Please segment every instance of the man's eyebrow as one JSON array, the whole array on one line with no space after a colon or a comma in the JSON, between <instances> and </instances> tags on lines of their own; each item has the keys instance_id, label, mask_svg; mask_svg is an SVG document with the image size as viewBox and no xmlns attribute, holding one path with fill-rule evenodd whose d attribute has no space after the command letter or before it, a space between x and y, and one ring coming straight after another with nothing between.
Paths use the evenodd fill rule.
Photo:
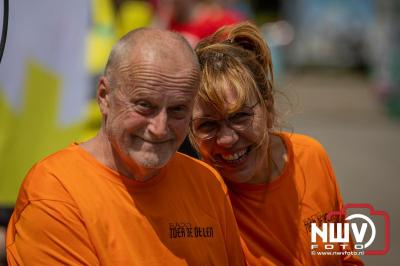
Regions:
<instances>
[{"instance_id":1,"label":"man's eyebrow","mask_svg":"<svg viewBox=\"0 0 400 266\"><path fill-rule=\"evenodd\" d=\"M156 98L160 96L156 94L152 91L149 91L145 89L142 89L139 87L135 88L129 95L135 97L139 97Z\"/></svg>"}]
</instances>

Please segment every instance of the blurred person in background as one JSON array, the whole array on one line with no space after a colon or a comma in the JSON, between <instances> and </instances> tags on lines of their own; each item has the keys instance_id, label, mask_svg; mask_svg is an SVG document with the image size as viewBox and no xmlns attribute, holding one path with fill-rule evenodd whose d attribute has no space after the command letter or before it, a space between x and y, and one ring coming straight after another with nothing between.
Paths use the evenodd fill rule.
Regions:
<instances>
[{"instance_id":1,"label":"blurred person in background","mask_svg":"<svg viewBox=\"0 0 400 266\"><path fill-rule=\"evenodd\" d=\"M160 30L142 28L129 33L115 45L110 55L105 71L98 84L97 99L102 116L101 128L96 136L86 142L72 145L45 158L33 166L22 184L17 202L7 230L7 257L9 265L223 265L244 265L244 259L239 238L239 233L225 187L217 172L206 164L176 152L188 132L190 119L199 81L199 67L197 59L190 45L178 34Z\"/></svg>"},{"instance_id":2,"label":"blurred person in background","mask_svg":"<svg viewBox=\"0 0 400 266\"><path fill-rule=\"evenodd\" d=\"M5 244L5 235L6 231L5 227L0 227L0 265L6 265L6 261Z\"/></svg>"},{"instance_id":3,"label":"blurred person in background","mask_svg":"<svg viewBox=\"0 0 400 266\"><path fill-rule=\"evenodd\" d=\"M6 256L5 241L6 231L7 225L11 216L13 209L14 208L6 208L2 207L4 208L0 208L0 265L7 265L6 260Z\"/></svg>"},{"instance_id":4,"label":"blurred person in background","mask_svg":"<svg viewBox=\"0 0 400 266\"><path fill-rule=\"evenodd\" d=\"M246 19L246 15L238 10L233 8L235 1L200 0L199 0L161 0L157 1L152 1L156 10L156 20L155 25L159 27L166 28L175 31L180 32L191 44L194 47L200 39L204 38L210 35L219 28L225 25L230 25L242 21Z\"/></svg>"},{"instance_id":5,"label":"blurred person in background","mask_svg":"<svg viewBox=\"0 0 400 266\"><path fill-rule=\"evenodd\" d=\"M310 231L311 223L329 222L328 213L342 209L342 200L335 176L328 156L321 144L310 137L293 133L281 132L277 129L278 119L275 109L274 98L273 70L269 49L257 27L249 23L244 23L234 26L222 28L210 37L200 41L196 49L202 73L201 85L192 116L190 138L204 161L215 167L223 177L229 189L229 194L240 231L245 243L245 255L251 265L364 265L358 257L351 255L318 256L311 254L311 238ZM351 247L344 248L333 242L334 251L352 251ZM324 244L318 239L319 248Z\"/></svg>"}]
</instances>

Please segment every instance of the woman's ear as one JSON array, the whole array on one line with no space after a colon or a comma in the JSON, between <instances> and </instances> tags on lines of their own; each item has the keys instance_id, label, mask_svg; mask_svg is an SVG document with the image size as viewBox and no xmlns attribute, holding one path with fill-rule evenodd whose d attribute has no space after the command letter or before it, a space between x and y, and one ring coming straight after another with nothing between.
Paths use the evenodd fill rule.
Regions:
<instances>
[{"instance_id":1,"label":"woman's ear","mask_svg":"<svg viewBox=\"0 0 400 266\"><path fill-rule=\"evenodd\" d=\"M109 112L110 104L110 86L108 79L104 76L102 77L101 77L98 84L96 97L101 112L103 116L107 116Z\"/></svg>"},{"instance_id":2,"label":"woman's ear","mask_svg":"<svg viewBox=\"0 0 400 266\"><path fill-rule=\"evenodd\" d=\"M264 100L265 105L266 111L265 109L265 114L267 118L267 130L269 130L273 128L274 127L275 119L275 115L272 111L271 113L271 105L273 105L274 104L265 99Z\"/></svg>"},{"instance_id":3,"label":"woman's ear","mask_svg":"<svg viewBox=\"0 0 400 266\"><path fill-rule=\"evenodd\" d=\"M268 130L272 129L273 127L274 122L274 118L272 114L269 112L268 111L267 117L268 115L267 120L267 124L268 122L267 126Z\"/></svg>"}]
</instances>

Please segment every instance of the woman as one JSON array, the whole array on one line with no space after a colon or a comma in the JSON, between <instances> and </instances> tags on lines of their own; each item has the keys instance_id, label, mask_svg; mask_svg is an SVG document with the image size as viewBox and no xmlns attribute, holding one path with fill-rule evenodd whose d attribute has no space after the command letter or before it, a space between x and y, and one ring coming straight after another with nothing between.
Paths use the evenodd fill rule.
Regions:
<instances>
[{"instance_id":1,"label":"woman","mask_svg":"<svg viewBox=\"0 0 400 266\"><path fill-rule=\"evenodd\" d=\"M277 120L274 103L273 73L270 52L258 29L250 23L242 23L237 25L223 28L210 37L201 41L196 49L202 72L202 82L193 113L190 138L203 160L215 167L224 178L229 189L229 193L236 217L245 245L245 253L250 264L255 265L364 265L356 256L327 255L323 256L313 255L312 252L325 249L322 242L311 243L311 224L334 221L335 216L328 220L327 213L341 209L342 202L333 171L327 155L321 145L313 139L307 136L275 131ZM335 243L333 251L341 251L342 247ZM312 243L318 245L317 249L311 247ZM351 250L348 245L343 247L347 250Z\"/></svg>"}]
</instances>

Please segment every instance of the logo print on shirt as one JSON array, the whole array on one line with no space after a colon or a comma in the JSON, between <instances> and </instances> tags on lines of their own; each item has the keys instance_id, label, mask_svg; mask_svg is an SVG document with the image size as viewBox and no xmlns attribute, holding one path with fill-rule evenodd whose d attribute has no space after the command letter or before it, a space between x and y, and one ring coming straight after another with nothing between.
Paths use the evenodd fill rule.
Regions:
<instances>
[{"instance_id":1,"label":"logo print on shirt","mask_svg":"<svg viewBox=\"0 0 400 266\"><path fill-rule=\"evenodd\" d=\"M212 238L213 236L213 231L214 231L212 226L200 227L202 226L192 226L191 223L180 223L176 222L174 223L169 223L169 236L171 239L184 238Z\"/></svg>"}]
</instances>

